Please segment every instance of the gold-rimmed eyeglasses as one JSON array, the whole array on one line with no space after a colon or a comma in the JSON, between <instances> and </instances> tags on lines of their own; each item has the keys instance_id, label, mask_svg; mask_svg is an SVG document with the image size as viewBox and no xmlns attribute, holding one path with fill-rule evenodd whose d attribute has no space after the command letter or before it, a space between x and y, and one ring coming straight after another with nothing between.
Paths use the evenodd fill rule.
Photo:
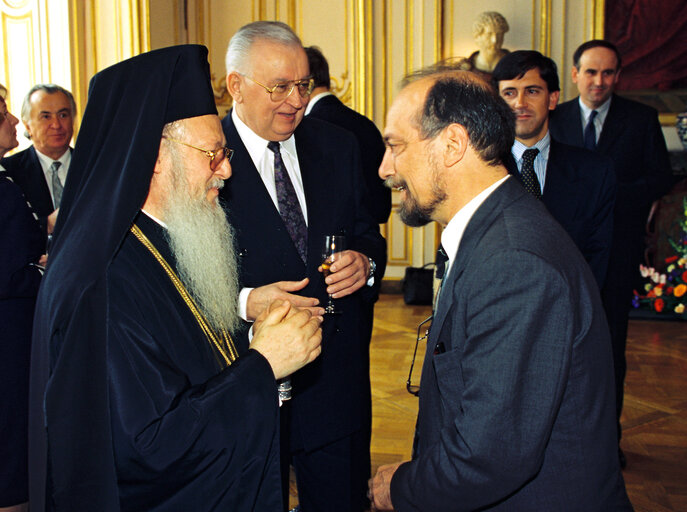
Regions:
<instances>
[{"instance_id":1,"label":"gold-rimmed eyeglasses","mask_svg":"<svg viewBox=\"0 0 687 512\"><path fill-rule=\"evenodd\" d=\"M314 79L312 78L298 80L294 80L278 83L271 87L269 87L246 75L242 75L244 76L256 84L264 88L270 95L272 101L276 102L284 100L289 97L293 90L296 88L301 98L308 98L312 92L314 85Z\"/></svg>"},{"instance_id":2,"label":"gold-rimmed eyeglasses","mask_svg":"<svg viewBox=\"0 0 687 512\"><path fill-rule=\"evenodd\" d=\"M419 385L413 385L411 382L413 370L418 348L419 342L428 338L433 318L433 313L418 325L417 332L416 343L408 377L406 384L406 388L409 393L415 396L419 396Z\"/></svg>"},{"instance_id":3,"label":"gold-rimmed eyeglasses","mask_svg":"<svg viewBox=\"0 0 687 512\"><path fill-rule=\"evenodd\" d=\"M224 160L225 158L230 162L235 151L225 146L217 150L207 150L179 140L163 136L162 138L191 148L200 151L205 154L206 157L210 158L210 167L213 171L217 170Z\"/></svg>"}]
</instances>

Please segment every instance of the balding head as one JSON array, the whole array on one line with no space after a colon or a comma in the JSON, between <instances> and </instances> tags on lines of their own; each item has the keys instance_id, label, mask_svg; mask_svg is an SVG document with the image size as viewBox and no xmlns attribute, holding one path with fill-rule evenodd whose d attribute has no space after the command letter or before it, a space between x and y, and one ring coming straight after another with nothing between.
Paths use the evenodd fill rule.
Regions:
<instances>
[{"instance_id":1,"label":"balding head","mask_svg":"<svg viewBox=\"0 0 687 512\"><path fill-rule=\"evenodd\" d=\"M512 146L514 137L514 118L510 109L485 80L475 74L465 71L445 70L441 69L415 73L407 81L410 94L417 88L425 91L421 105L416 112L415 123L422 138L432 138L447 126L454 123L464 126L470 138L470 143L482 159L490 165L499 165L504 155L508 154Z\"/></svg>"},{"instance_id":2,"label":"balding head","mask_svg":"<svg viewBox=\"0 0 687 512\"><path fill-rule=\"evenodd\" d=\"M446 224L458 210L477 194L507 174L501 163L502 155L510 151L514 138L514 120L510 108L496 95L487 82L473 73L462 71L436 71L430 70L413 74L390 108L384 133L387 149L379 173L389 186L400 192L400 211L402 220L412 226L419 226L433 220Z\"/></svg>"}]
</instances>

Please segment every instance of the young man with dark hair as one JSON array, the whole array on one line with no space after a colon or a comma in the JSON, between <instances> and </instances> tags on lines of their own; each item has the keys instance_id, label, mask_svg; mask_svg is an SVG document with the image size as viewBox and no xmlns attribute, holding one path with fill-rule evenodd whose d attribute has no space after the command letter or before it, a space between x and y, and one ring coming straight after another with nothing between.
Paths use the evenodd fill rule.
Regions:
<instances>
[{"instance_id":1,"label":"young man with dark hair","mask_svg":"<svg viewBox=\"0 0 687 512\"><path fill-rule=\"evenodd\" d=\"M600 288L603 284L609 259L612 234L612 214L616 191L615 178L608 160L589 151L560 143L551 137L549 131L549 114L556 106L559 96L559 82L555 62L536 51L515 51L505 56L494 69L493 82L501 97L509 104L516 116L515 141L505 163L510 173L517 177L535 197L540 198L551 214L565 229L589 264Z\"/></svg>"}]
</instances>

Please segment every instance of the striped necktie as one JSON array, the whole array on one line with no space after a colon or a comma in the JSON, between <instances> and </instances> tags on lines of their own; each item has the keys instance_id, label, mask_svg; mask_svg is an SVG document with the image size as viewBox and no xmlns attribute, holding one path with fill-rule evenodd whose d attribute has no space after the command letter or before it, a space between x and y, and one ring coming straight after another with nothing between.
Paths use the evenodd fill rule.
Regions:
<instances>
[{"instance_id":1,"label":"striped necktie","mask_svg":"<svg viewBox=\"0 0 687 512\"><path fill-rule=\"evenodd\" d=\"M52 178L53 200L55 209L59 208L61 201L63 190L63 185L59 177L58 171L61 164L59 161L54 161L50 168Z\"/></svg>"}]
</instances>

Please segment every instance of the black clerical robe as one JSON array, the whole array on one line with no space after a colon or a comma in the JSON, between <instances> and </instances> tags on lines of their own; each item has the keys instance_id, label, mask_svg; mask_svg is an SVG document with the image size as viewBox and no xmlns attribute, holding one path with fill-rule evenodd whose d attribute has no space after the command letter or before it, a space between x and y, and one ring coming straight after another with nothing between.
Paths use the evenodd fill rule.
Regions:
<instances>
[{"instance_id":1,"label":"black clerical robe","mask_svg":"<svg viewBox=\"0 0 687 512\"><path fill-rule=\"evenodd\" d=\"M108 502L108 510L137 511L187 510L191 511L222 511L281 510L281 501L278 456L278 403L275 380L268 362L257 351L249 350L245 337L234 340L239 356L231 365L225 368L188 306L161 265L139 239L129 232L108 268L106 276L106 365L111 439L119 505ZM174 263L161 226L140 213L135 223L173 269ZM61 481L53 496L69 495L69 484L58 473L64 451L60 438L49 438L51 481ZM77 413L86 416L88 404L83 404ZM84 320L83 335L88 335L88 325ZM51 431L51 417L48 413L47 429Z\"/></svg>"}]
</instances>

